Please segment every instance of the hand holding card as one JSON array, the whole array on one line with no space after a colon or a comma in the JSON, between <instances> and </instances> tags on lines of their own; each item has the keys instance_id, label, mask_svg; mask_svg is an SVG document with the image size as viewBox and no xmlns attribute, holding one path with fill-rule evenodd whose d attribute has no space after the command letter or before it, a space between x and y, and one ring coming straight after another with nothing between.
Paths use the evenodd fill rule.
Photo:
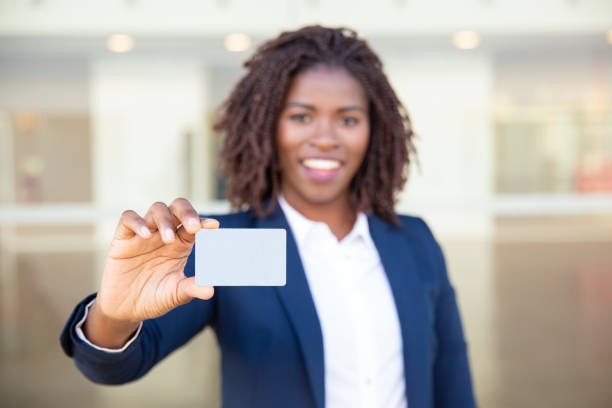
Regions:
<instances>
[{"instance_id":1,"label":"hand holding card","mask_svg":"<svg viewBox=\"0 0 612 408\"><path fill-rule=\"evenodd\" d=\"M98 346L110 348L121 346L141 321L162 316L171 310L196 298L208 300L214 295L214 288L195 285L195 277L186 277L184 273L185 265L194 245L196 233L202 229L217 229L220 223L211 219L201 219L189 201L183 198L177 198L168 206L161 202L154 203L143 217L130 210L125 211L120 217L115 234L110 247L97 297L83 326L83 330L88 339Z\"/></svg>"}]
</instances>

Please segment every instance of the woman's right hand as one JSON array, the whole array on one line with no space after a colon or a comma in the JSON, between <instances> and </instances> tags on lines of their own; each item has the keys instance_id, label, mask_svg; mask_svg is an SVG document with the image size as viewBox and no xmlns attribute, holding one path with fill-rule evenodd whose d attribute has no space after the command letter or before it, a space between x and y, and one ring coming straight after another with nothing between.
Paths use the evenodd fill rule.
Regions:
<instances>
[{"instance_id":1,"label":"woman's right hand","mask_svg":"<svg viewBox=\"0 0 612 408\"><path fill-rule=\"evenodd\" d=\"M188 200L179 197L168 206L160 202L153 204L143 218L131 210L125 211L121 217L111 244L97 298L83 327L85 334L90 341L102 347L119 348L135 330L141 321L161 316L173 309L192 300L193 298L210 299L214 292L213 287L196 285L194 277L187 278L183 271L195 241L195 233L203 228L214 229L219 227L219 223L212 219L201 219Z\"/></svg>"}]
</instances>

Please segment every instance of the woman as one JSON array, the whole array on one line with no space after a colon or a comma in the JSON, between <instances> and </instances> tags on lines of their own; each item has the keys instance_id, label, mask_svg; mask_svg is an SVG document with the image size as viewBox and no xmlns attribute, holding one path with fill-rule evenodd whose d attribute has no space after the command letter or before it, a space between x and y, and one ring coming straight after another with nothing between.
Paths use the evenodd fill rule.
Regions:
<instances>
[{"instance_id":1,"label":"woman","mask_svg":"<svg viewBox=\"0 0 612 408\"><path fill-rule=\"evenodd\" d=\"M87 377L99 383L116 384L138 379L159 361L210 324L216 332L222 355L222 398L224 407L474 407L466 349L453 290L448 281L442 252L423 220L394 213L394 195L405 183L404 171L413 154L410 122L384 74L379 59L353 31L313 26L285 33L261 46L245 65L248 71L225 103L217 129L227 133L221 159L229 179L228 196L237 213L202 220L186 199L153 204L143 218L131 210L122 214L111 246L98 294L87 297L74 311L61 336L62 347ZM282 287L197 287L194 281L193 245L195 233L201 229L218 227L287 228L287 285Z\"/></svg>"}]
</instances>

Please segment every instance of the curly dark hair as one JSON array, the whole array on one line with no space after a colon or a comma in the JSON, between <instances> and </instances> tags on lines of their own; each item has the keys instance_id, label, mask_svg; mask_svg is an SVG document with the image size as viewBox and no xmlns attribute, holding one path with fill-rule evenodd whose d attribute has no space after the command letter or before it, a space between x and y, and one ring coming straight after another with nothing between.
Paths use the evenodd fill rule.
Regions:
<instances>
[{"instance_id":1,"label":"curly dark hair","mask_svg":"<svg viewBox=\"0 0 612 408\"><path fill-rule=\"evenodd\" d=\"M366 155L350 186L350 203L356 210L375 214L388 221L398 225L399 221L394 209L396 192L402 188L407 178L407 167L416 152L412 141L414 135L408 115L392 88L384 72L380 59L354 31L346 28L331 28L315 25L280 34L277 38L264 43L244 65L249 71L238 83L220 109L220 117L213 128L226 134L220 157L221 168L228 177L227 195L234 209L249 208L258 216L267 217L276 207L281 182L280 167L276 144L277 121L293 79L297 74L320 64L346 69L361 85L368 99L370 120L370 137Z\"/></svg>"}]
</instances>

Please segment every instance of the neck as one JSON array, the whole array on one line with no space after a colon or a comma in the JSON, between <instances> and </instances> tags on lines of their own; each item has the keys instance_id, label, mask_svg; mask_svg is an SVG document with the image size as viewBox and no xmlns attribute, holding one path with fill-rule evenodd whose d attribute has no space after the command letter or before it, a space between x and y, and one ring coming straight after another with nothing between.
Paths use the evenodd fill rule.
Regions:
<instances>
[{"instance_id":1,"label":"neck","mask_svg":"<svg viewBox=\"0 0 612 408\"><path fill-rule=\"evenodd\" d=\"M348 199L348 195L343 196L331 201L322 203L314 203L306 200L297 194L283 192L283 197L291 206L305 217L313 221L324 222L339 241L345 237L352 229L357 217L356 211L352 207Z\"/></svg>"}]
</instances>

